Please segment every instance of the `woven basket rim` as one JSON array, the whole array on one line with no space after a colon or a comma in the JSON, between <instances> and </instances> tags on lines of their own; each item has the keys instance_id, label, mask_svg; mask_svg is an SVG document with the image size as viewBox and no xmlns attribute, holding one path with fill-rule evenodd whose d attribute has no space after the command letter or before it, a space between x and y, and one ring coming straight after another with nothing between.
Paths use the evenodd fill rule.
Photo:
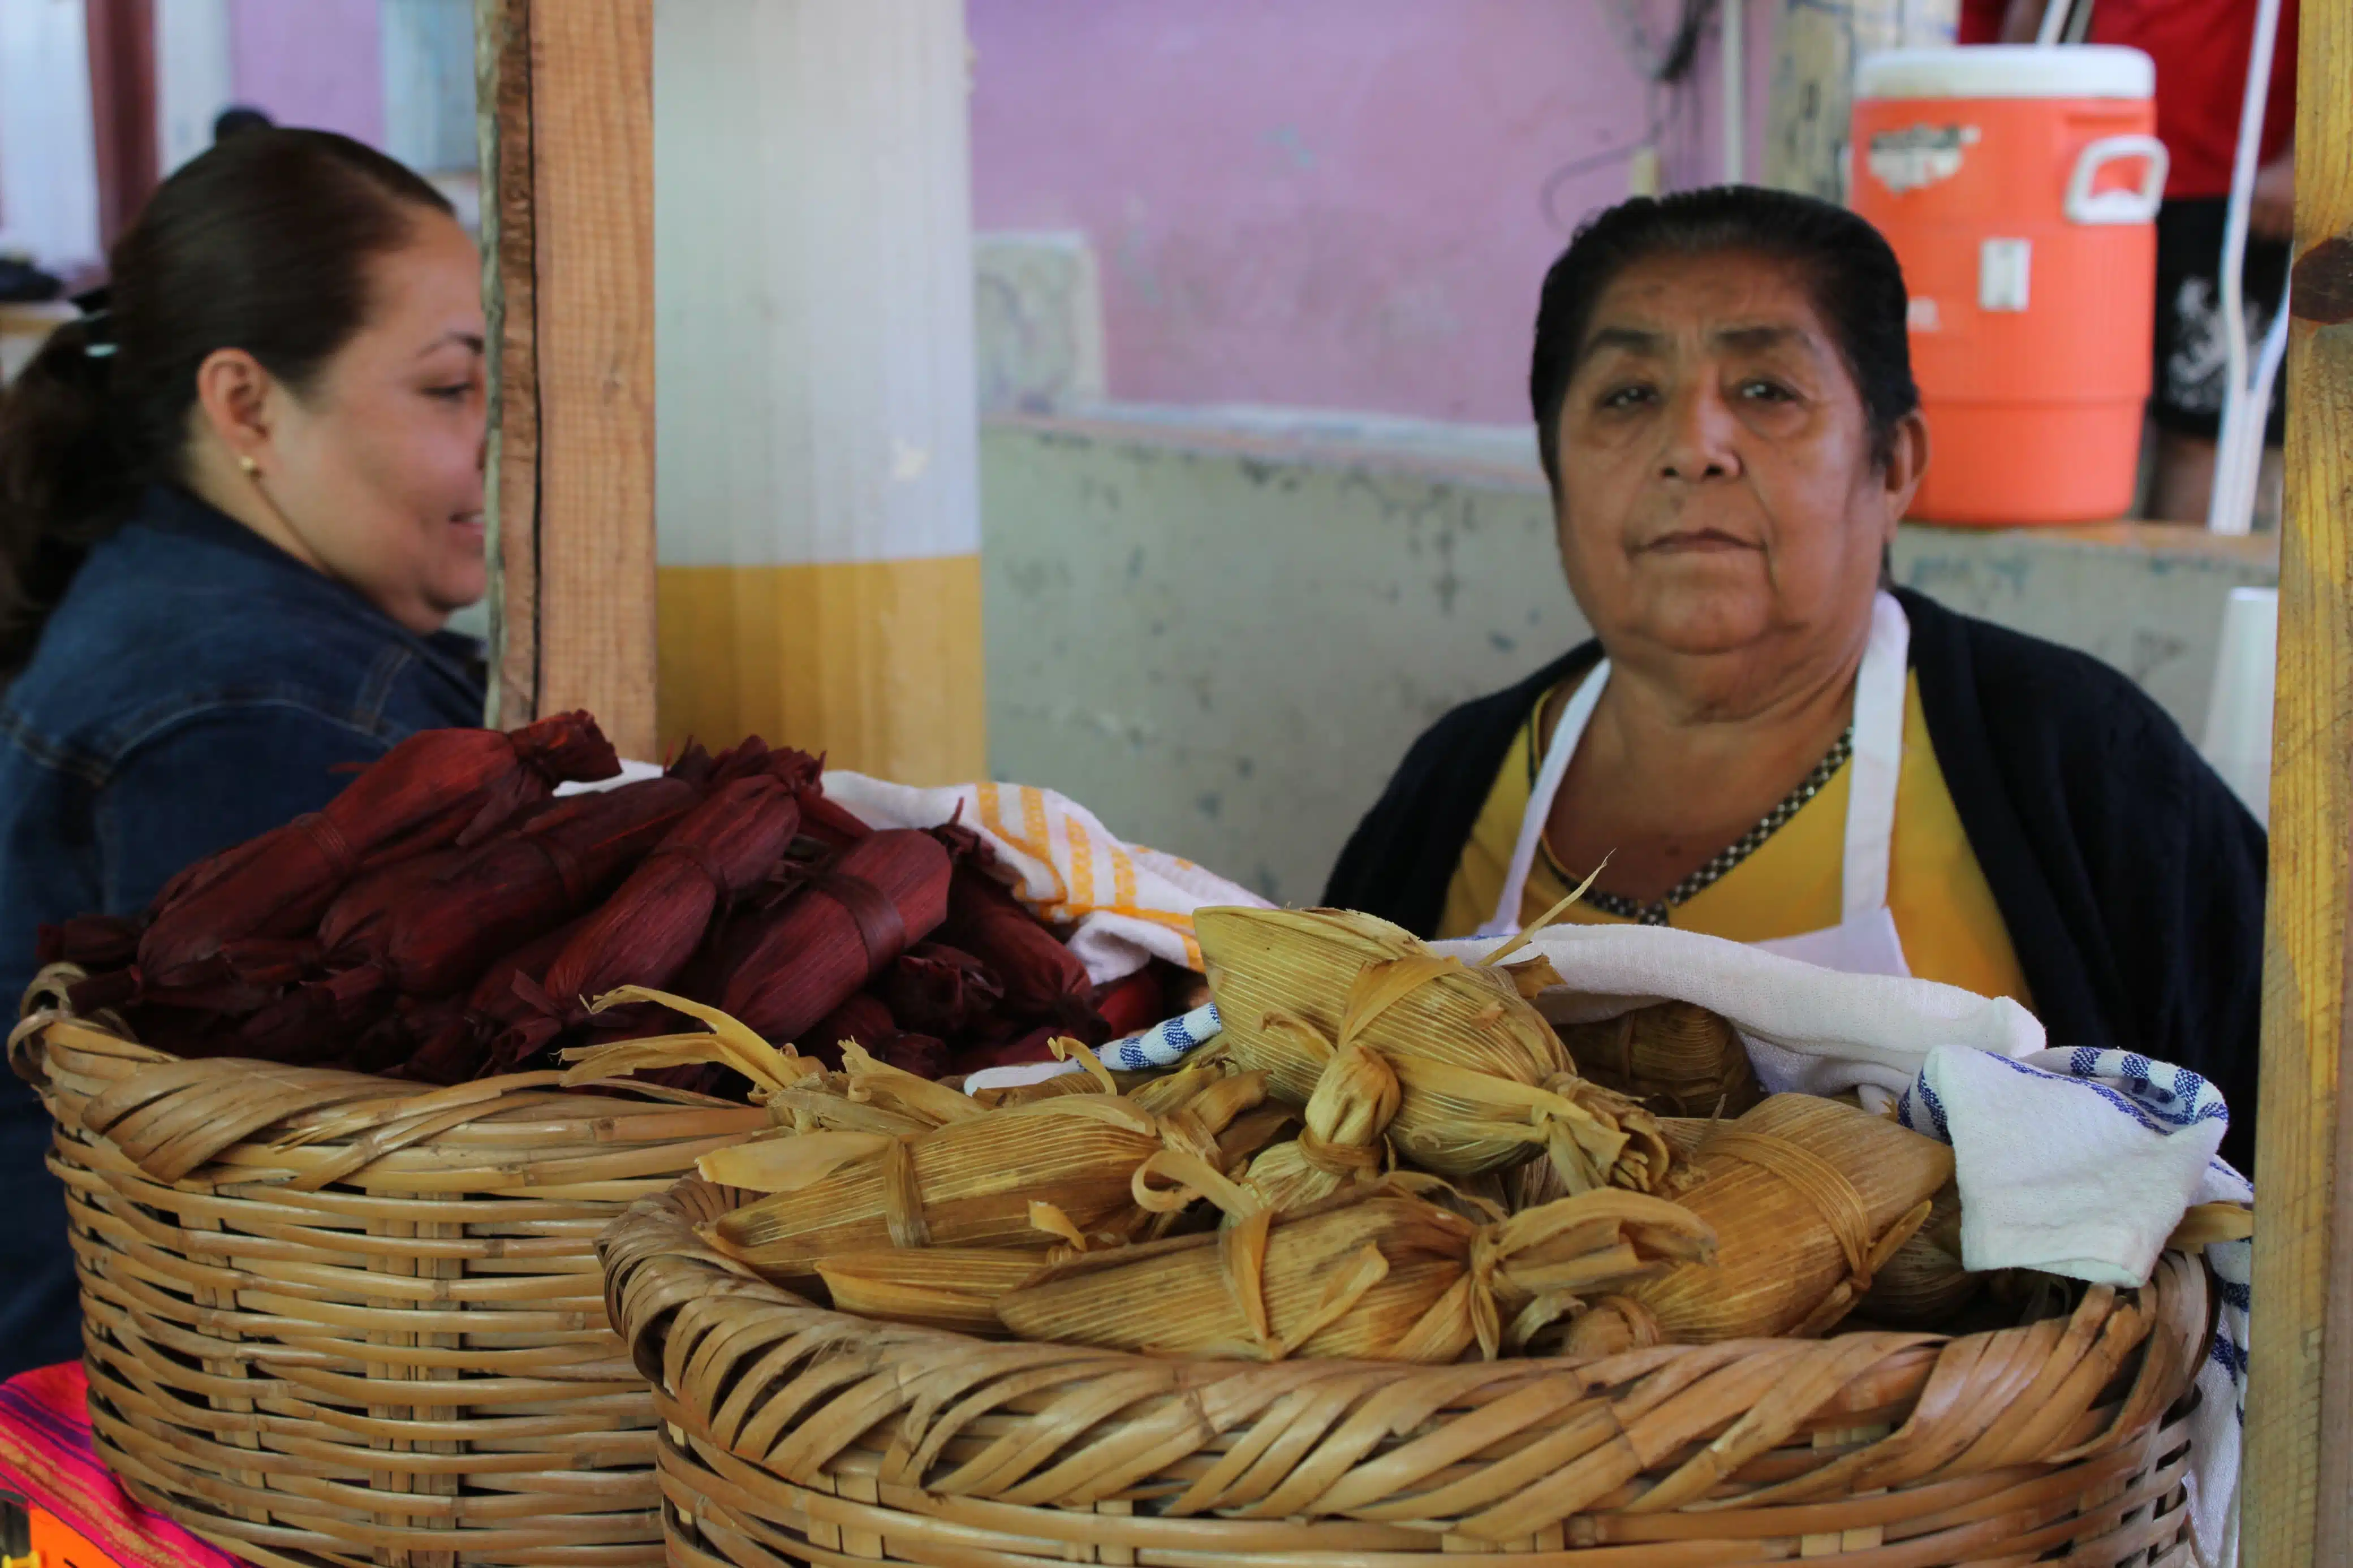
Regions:
<instances>
[{"instance_id":1,"label":"woven basket rim","mask_svg":"<svg viewBox=\"0 0 2353 1568\"><path fill-rule=\"evenodd\" d=\"M8 1067L37 1091L53 1120L122 1153L152 1179L172 1184L203 1165L301 1191L345 1184L361 1173L381 1197L498 1187L532 1199L613 1201L613 1180L636 1180L636 1166L659 1166L675 1146L733 1142L772 1124L761 1107L619 1080L558 1089L559 1072L518 1072L443 1087L339 1068L305 1068L233 1056L184 1058L138 1040L117 1012L78 1016L65 992L83 971L54 963L33 980L7 1040ZM69 1103L49 1075L49 1051L63 1043L118 1064L111 1089ZM210 1117L174 1116L174 1105L206 1110Z\"/></svg>"},{"instance_id":2,"label":"woven basket rim","mask_svg":"<svg viewBox=\"0 0 2353 1568\"><path fill-rule=\"evenodd\" d=\"M1782 1413L1785 1426L1818 1432L1888 1425L1900 1449L1883 1456L1897 1479L1939 1445L1959 1445L1921 1473L1932 1479L2017 1465L2050 1467L2115 1450L2150 1434L2193 1386L2215 1304L2202 1261L2168 1253L2147 1288L2121 1292L2093 1286L2073 1318L1969 1335L1872 1330L1812 1341L1778 1339L1654 1348L1598 1358L1519 1358L1427 1366L1361 1362L1177 1360L1117 1351L971 1337L952 1331L871 1320L817 1306L701 1243L693 1226L760 1195L689 1177L628 1209L599 1239L609 1314L667 1415L798 1486L818 1487L823 1464L856 1436L821 1392L859 1377L860 1431L902 1417L881 1463L902 1488L1058 1507L1084 1506L1161 1480L1161 1496L1181 1489L1174 1466L1149 1466L1109 1489L1005 1460L1011 1436L998 1439L996 1471L934 1474L959 1400L987 1405L1000 1424L1022 1421L1020 1398L991 1402L978 1390L1025 1381L1036 1388L1127 1387L1195 1409L1271 1409L1323 1388L1377 1389L1367 1405L1448 1420L1550 1384L1640 1404L1705 1380L1814 1390L1806 1409ZM1965 1437L1917 1427L1951 1426L1955 1408L1975 1408L1984 1419ZM1824 1474L1875 1475L1869 1454L1838 1459ZM835 1430L834 1449L794 1428L814 1424ZM1432 1527L1482 1535L1474 1521L1452 1517ZM789 1395L810 1403L796 1418L778 1415ZM1294 1496L1282 1504L1297 1514L1317 1512ZM1186 1443L1162 1431L1171 1455Z\"/></svg>"},{"instance_id":3,"label":"woven basket rim","mask_svg":"<svg viewBox=\"0 0 2353 1568\"><path fill-rule=\"evenodd\" d=\"M578 1089L554 1089L556 1072L512 1072L460 1084L422 1084L376 1072L354 1072L349 1068L294 1068L294 1071L358 1084L381 1085L384 1100L421 1100L463 1089L475 1094L497 1085L498 1108L474 1119L518 1119L537 1110L565 1110L565 1121L607 1121L615 1117L647 1117L685 1110L754 1110L717 1097L609 1080L595 1087L603 1090L626 1090L629 1093L586 1093ZM35 1089L46 1088L39 1047L52 1025L69 1025L95 1035L106 1035L163 1066L171 1063L236 1063L263 1069L285 1069L288 1064L239 1056L179 1056L141 1040L119 1013L105 1011L81 1016L66 997L66 988L86 976L74 963L47 963L26 991L6 1040L8 1067Z\"/></svg>"}]
</instances>

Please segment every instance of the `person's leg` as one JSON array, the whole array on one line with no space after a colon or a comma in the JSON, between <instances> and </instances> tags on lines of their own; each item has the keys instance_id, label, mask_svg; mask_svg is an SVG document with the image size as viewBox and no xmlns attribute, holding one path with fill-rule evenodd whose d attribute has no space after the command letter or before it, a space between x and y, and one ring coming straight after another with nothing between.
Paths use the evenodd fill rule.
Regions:
<instances>
[{"instance_id":1,"label":"person's leg","mask_svg":"<svg viewBox=\"0 0 2353 1568\"><path fill-rule=\"evenodd\" d=\"M2148 514L2154 521L2203 523L2208 514L2227 365L2218 281L2224 213L2221 200L2200 198L2166 201L2158 214L2157 278L2153 337L2154 383L2149 410L2157 445Z\"/></svg>"},{"instance_id":2,"label":"person's leg","mask_svg":"<svg viewBox=\"0 0 2353 1568\"><path fill-rule=\"evenodd\" d=\"M2149 409L2157 443L2148 512L2152 520L2202 524L2209 519L2221 419L2229 383L2229 354L2219 282L2227 205L2221 197L2167 201L2158 216L2153 394ZM2283 297L2287 247L2278 242L2250 239L2243 274L2243 302L2251 351L2257 348ZM2274 387L2266 446L2276 448L2282 438L2284 387ZM2257 518L2278 516L2273 481L2258 483Z\"/></svg>"},{"instance_id":3,"label":"person's leg","mask_svg":"<svg viewBox=\"0 0 2353 1568\"><path fill-rule=\"evenodd\" d=\"M2151 521L2203 524L2207 520L2218 449L2216 441L2160 427L2157 436L2156 470L2147 516Z\"/></svg>"}]
</instances>

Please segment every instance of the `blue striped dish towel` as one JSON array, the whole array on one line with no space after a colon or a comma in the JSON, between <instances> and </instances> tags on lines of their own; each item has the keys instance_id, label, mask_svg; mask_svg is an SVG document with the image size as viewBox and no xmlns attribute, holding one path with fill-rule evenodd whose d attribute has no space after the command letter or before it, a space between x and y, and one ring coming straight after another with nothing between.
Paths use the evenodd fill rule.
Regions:
<instances>
[{"instance_id":1,"label":"blue striped dish towel","mask_svg":"<svg viewBox=\"0 0 2353 1568\"><path fill-rule=\"evenodd\" d=\"M1953 1146L1963 1215L1963 1262L1973 1272L2018 1267L2119 1287L2143 1284L2187 1206L2204 1203L2252 1203L2253 1186L2216 1153L2230 1116L2221 1094L2197 1073L2126 1051L2050 1048L2015 1059L1972 1049L1938 1047L1895 1108L1901 1123ZM2232 1568L2237 1560L2237 1489L2244 1412L2253 1245L2242 1240L2205 1248L2221 1296L2214 1343L2197 1381L2203 1399L2191 1426L2190 1509L2200 1559L2210 1568Z\"/></svg>"}]
</instances>

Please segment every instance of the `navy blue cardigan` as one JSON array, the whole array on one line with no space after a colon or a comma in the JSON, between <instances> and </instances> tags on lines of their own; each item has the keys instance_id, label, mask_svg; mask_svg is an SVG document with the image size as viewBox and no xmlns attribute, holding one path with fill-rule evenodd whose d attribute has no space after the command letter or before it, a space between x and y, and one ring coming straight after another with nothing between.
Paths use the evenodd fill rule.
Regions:
<instances>
[{"instance_id":1,"label":"navy blue cardigan","mask_svg":"<svg viewBox=\"0 0 2353 1568\"><path fill-rule=\"evenodd\" d=\"M2264 832L2161 709L2126 678L2091 657L1948 611L1914 592L1896 591L1911 622L1911 659L1932 744L1971 847L1982 867L2052 1046L2126 1049L2198 1070L2220 1088L2233 1112L2222 1155L2252 1171L2267 852ZM1446 889L1497 773L1534 702L1600 650L1589 642L1512 689L1458 707L1420 737L1344 850L1324 896L1327 905L1367 910L1427 937L1441 917Z\"/></svg>"}]
</instances>

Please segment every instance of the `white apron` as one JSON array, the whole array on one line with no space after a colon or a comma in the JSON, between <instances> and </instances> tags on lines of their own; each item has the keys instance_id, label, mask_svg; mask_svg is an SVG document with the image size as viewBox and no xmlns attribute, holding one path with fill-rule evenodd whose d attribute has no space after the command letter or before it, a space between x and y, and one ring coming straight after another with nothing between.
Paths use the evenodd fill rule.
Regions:
<instances>
[{"instance_id":1,"label":"white apron","mask_svg":"<svg viewBox=\"0 0 2353 1568\"><path fill-rule=\"evenodd\" d=\"M1842 868L1842 918L1839 925L1752 945L1843 973L1908 977L1910 973L1887 900L1907 680L1908 623L1898 602L1883 592L1876 596L1870 636L1857 677ZM1611 671L1606 658L1581 683L1561 715L1536 779L1493 918L1478 934L1486 938L1505 938L1517 932L1525 886L1559 787Z\"/></svg>"}]
</instances>

